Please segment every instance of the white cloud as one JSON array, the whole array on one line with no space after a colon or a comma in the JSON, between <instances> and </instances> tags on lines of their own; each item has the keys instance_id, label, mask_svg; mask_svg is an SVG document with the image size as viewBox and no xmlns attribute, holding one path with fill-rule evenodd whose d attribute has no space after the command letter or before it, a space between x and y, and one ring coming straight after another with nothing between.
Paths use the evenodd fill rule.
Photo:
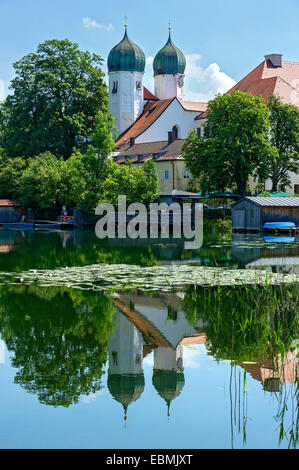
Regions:
<instances>
[{"instance_id":1,"label":"white cloud","mask_svg":"<svg viewBox=\"0 0 299 470\"><path fill-rule=\"evenodd\" d=\"M201 58L200 54L190 54L186 56L185 84L184 89L184 99L188 101L208 101L214 97L218 93L222 94L228 91L236 83L234 79L221 70L218 64L214 63L211 64L206 68L201 67L199 63ZM150 56L146 58L146 64L144 78L144 84L150 91L154 92L153 65L154 56Z\"/></svg>"},{"instance_id":2,"label":"white cloud","mask_svg":"<svg viewBox=\"0 0 299 470\"><path fill-rule=\"evenodd\" d=\"M154 56L150 56L146 58L146 62L145 69L144 78L143 82L145 87L149 89L153 94L154 92L154 88L153 69L153 64Z\"/></svg>"},{"instance_id":3,"label":"white cloud","mask_svg":"<svg viewBox=\"0 0 299 470\"><path fill-rule=\"evenodd\" d=\"M2 80L0 80L0 102L4 101L6 97L6 91L5 82Z\"/></svg>"},{"instance_id":4,"label":"white cloud","mask_svg":"<svg viewBox=\"0 0 299 470\"><path fill-rule=\"evenodd\" d=\"M199 64L201 57L199 54L191 54L186 56L185 85L184 89L185 95L185 100L196 101L208 101L214 97L218 93L222 94L226 92L235 85L236 81L224 72L221 71L219 65L215 63L210 64L206 69L202 68Z\"/></svg>"},{"instance_id":5,"label":"white cloud","mask_svg":"<svg viewBox=\"0 0 299 470\"><path fill-rule=\"evenodd\" d=\"M88 17L84 17L86 18L82 18L82 22L84 27L87 28L98 29L102 29L106 31L112 31L114 28L112 24L106 25L100 24Z\"/></svg>"},{"instance_id":6,"label":"white cloud","mask_svg":"<svg viewBox=\"0 0 299 470\"><path fill-rule=\"evenodd\" d=\"M192 346L185 346L183 350L183 363L184 367L189 368L199 368L201 365L202 361L201 357L206 355L206 346L204 345L194 345Z\"/></svg>"}]
</instances>

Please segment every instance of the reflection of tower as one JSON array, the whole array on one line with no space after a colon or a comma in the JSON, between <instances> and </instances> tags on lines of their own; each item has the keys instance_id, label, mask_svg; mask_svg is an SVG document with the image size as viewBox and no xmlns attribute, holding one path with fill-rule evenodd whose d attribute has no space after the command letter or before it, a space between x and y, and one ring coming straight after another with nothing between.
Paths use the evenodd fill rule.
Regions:
<instances>
[{"instance_id":1,"label":"reflection of tower","mask_svg":"<svg viewBox=\"0 0 299 470\"><path fill-rule=\"evenodd\" d=\"M183 348L179 346L175 349L158 347L154 352L154 361L153 384L158 393L166 402L168 410L168 416L170 416L169 411L171 402L180 394L184 386L185 382L183 371Z\"/></svg>"},{"instance_id":2,"label":"reflection of tower","mask_svg":"<svg viewBox=\"0 0 299 470\"><path fill-rule=\"evenodd\" d=\"M127 409L129 404L137 400L143 392L144 388L144 377L142 368L143 348L143 339L142 334L128 318L120 312L116 312L116 327L112 336L109 337L109 358L108 381L108 388L112 396L123 405L126 420Z\"/></svg>"}]
</instances>

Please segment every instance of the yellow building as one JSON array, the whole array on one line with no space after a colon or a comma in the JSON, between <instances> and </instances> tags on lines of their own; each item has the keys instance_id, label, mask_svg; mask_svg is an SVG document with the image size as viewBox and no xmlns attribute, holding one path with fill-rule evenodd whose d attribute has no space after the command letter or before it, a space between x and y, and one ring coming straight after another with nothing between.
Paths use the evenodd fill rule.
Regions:
<instances>
[{"instance_id":1,"label":"yellow building","mask_svg":"<svg viewBox=\"0 0 299 470\"><path fill-rule=\"evenodd\" d=\"M188 191L191 178L190 172L186 170L184 158L181 155L184 141L183 139L176 139L169 143L167 141L155 142L136 144L132 143L127 145L123 145L114 157L114 161L120 164L122 164L129 160L134 164L141 165L147 160L151 160L154 162L159 178L160 191L163 192L170 191L174 189L179 190Z\"/></svg>"}]
</instances>

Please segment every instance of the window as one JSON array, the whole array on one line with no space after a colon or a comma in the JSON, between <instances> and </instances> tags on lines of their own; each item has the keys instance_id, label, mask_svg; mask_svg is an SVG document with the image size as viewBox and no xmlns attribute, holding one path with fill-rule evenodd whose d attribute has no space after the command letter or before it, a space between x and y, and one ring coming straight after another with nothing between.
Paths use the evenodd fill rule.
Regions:
<instances>
[{"instance_id":1,"label":"window","mask_svg":"<svg viewBox=\"0 0 299 470\"><path fill-rule=\"evenodd\" d=\"M136 365L140 365L141 363L141 355L139 354L137 354L135 359Z\"/></svg>"},{"instance_id":2,"label":"window","mask_svg":"<svg viewBox=\"0 0 299 470\"><path fill-rule=\"evenodd\" d=\"M117 81L113 81L112 90L112 94L116 94L118 89L118 83Z\"/></svg>"},{"instance_id":3,"label":"window","mask_svg":"<svg viewBox=\"0 0 299 470\"><path fill-rule=\"evenodd\" d=\"M202 131L201 127L198 127L197 130L197 136L200 137L201 137L202 133Z\"/></svg>"},{"instance_id":4,"label":"window","mask_svg":"<svg viewBox=\"0 0 299 470\"><path fill-rule=\"evenodd\" d=\"M186 170L187 169L183 169L182 172L182 178L185 179L191 179L192 176L191 175L190 171Z\"/></svg>"},{"instance_id":5,"label":"window","mask_svg":"<svg viewBox=\"0 0 299 470\"><path fill-rule=\"evenodd\" d=\"M295 184L294 187L294 194L299 194L299 184Z\"/></svg>"},{"instance_id":6,"label":"window","mask_svg":"<svg viewBox=\"0 0 299 470\"><path fill-rule=\"evenodd\" d=\"M168 180L169 178L169 170L163 170L162 175L162 179L164 180Z\"/></svg>"},{"instance_id":7,"label":"window","mask_svg":"<svg viewBox=\"0 0 299 470\"><path fill-rule=\"evenodd\" d=\"M141 81L136 81L136 90L141 90Z\"/></svg>"},{"instance_id":8,"label":"window","mask_svg":"<svg viewBox=\"0 0 299 470\"><path fill-rule=\"evenodd\" d=\"M177 126L173 126L172 130L173 134L173 140L178 138L178 128Z\"/></svg>"},{"instance_id":9,"label":"window","mask_svg":"<svg viewBox=\"0 0 299 470\"><path fill-rule=\"evenodd\" d=\"M113 365L118 365L117 352L113 351L112 352L112 359Z\"/></svg>"}]
</instances>

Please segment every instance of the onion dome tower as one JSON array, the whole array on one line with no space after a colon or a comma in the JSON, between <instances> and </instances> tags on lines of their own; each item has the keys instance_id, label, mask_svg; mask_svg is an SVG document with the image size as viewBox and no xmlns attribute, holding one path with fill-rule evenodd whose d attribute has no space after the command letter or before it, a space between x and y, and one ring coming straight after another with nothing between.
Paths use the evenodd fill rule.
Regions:
<instances>
[{"instance_id":1,"label":"onion dome tower","mask_svg":"<svg viewBox=\"0 0 299 470\"><path fill-rule=\"evenodd\" d=\"M115 400L122 404L124 411L124 419L127 420L127 411L129 404L134 402L139 399L142 394L144 390L145 383L143 374L113 374L108 376L108 383L107 383L109 391Z\"/></svg>"},{"instance_id":2,"label":"onion dome tower","mask_svg":"<svg viewBox=\"0 0 299 470\"><path fill-rule=\"evenodd\" d=\"M145 55L141 48L137 45L128 37L127 30L127 25L125 25L125 31L123 39L110 51L107 62L108 67L109 85L109 109L115 119L119 134L123 133L130 125L132 125L143 111L143 77L145 66Z\"/></svg>"},{"instance_id":3,"label":"onion dome tower","mask_svg":"<svg viewBox=\"0 0 299 470\"><path fill-rule=\"evenodd\" d=\"M165 45L156 55L153 63L155 87L155 95L160 99L164 99L176 97L180 100L183 100L183 93L184 75L186 64L186 60L184 54L173 44L171 36L171 29L169 25L169 38Z\"/></svg>"},{"instance_id":4,"label":"onion dome tower","mask_svg":"<svg viewBox=\"0 0 299 470\"><path fill-rule=\"evenodd\" d=\"M183 372L179 371L173 371L159 370L155 369L153 375L152 381L155 388L159 395L165 400L167 406L168 418L170 415L170 405L172 401L178 396L179 396L184 386L185 382L184 376Z\"/></svg>"}]
</instances>

